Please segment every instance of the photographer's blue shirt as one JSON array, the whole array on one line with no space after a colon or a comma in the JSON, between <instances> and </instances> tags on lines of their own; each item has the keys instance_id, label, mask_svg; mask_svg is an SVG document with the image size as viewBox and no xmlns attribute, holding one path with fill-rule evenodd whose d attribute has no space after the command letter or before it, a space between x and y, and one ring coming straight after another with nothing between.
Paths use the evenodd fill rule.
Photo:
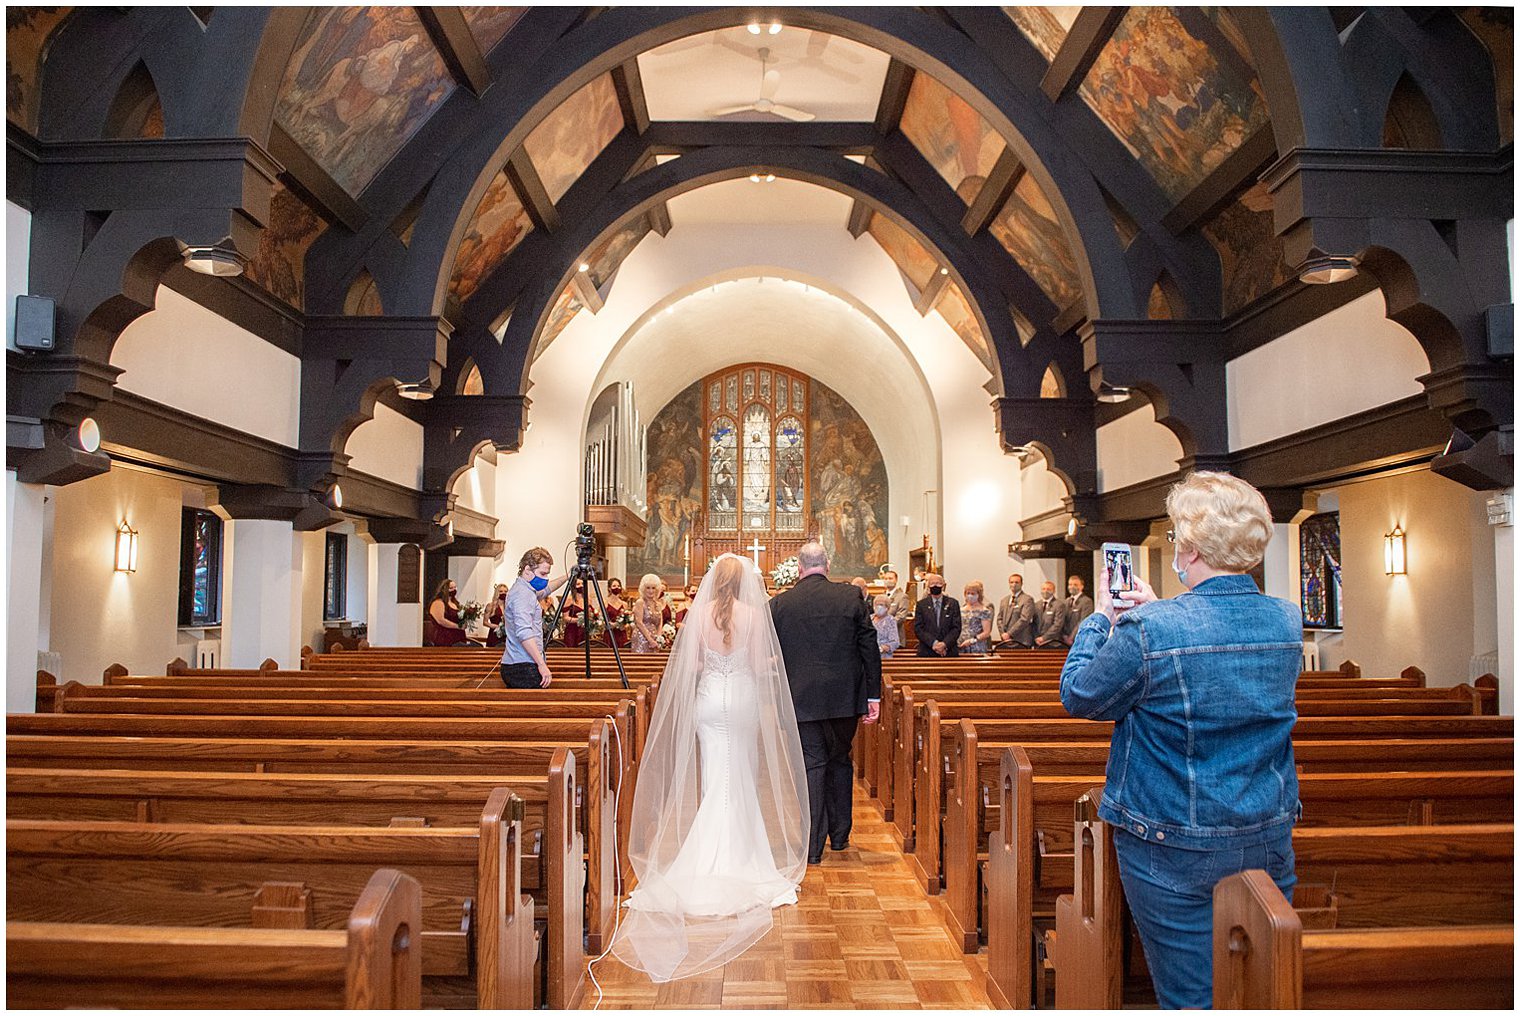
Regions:
<instances>
[{"instance_id":1,"label":"photographer's blue shirt","mask_svg":"<svg viewBox=\"0 0 1520 1016\"><path fill-rule=\"evenodd\" d=\"M528 580L519 577L508 592L503 623L505 646L501 663L506 664L535 663L524 647L523 643L529 639L538 640L542 652L543 646L543 613L539 603L538 595Z\"/></svg>"},{"instance_id":2,"label":"photographer's blue shirt","mask_svg":"<svg viewBox=\"0 0 1520 1016\"><path fill-rule=\"evenodd\" d=\"M1114 625L1097 612L1080 625L1061 674L1061 700L1072 716L1115 722L1099 816L1140 838L1176 847L1213 850L1265 842L1293 825L1300 811L1291 735L1296 720L1295 689L1302 658L1302 614L1296 605L1261 594L1249 575L1212 577L1181 597L1149 603L1122 613Z\"/></svg>"}]
</instances>

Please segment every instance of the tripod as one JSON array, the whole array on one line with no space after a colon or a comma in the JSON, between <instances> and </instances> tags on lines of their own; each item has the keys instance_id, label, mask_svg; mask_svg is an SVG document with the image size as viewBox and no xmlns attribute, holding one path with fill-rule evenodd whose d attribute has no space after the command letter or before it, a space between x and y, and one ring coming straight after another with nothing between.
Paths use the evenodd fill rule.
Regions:
<instances>
[{"instance_id":1,"label":"tripod","mask_svg":"<svg viewBox=\"0 0 1520 1016\"><path fill-rule=\"evenodd\" d=\"M557 628L566 603L577 582L581 584L583 595L589 612L590 600L583 592L588 588L594 595L603 618L607 620L608 642L612 649L614 658L622 685L626 690L630 685L611 628L606 607L596 580L595 571L587 559L581 559L570 571L569 579L556 605L547 630L552 632ZM590 626L588 617L583 620L586 631L584 642L585 654L584 677L589 680L592 675Z\"/></svg>"}]
</instances>

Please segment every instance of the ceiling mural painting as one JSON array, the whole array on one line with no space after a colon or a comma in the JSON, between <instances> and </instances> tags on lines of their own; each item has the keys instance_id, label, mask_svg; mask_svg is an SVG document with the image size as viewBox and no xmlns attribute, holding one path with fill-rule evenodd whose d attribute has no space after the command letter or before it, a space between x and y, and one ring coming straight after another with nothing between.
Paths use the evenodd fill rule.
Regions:
<instances>
[{"instance_id":1,"label":"ceiling mural painting","mask_svg":"<svg viewBox=\"0 0 1520 1016\"><path fill-rule=\"evenodd\" d=\"M304 310L304 273L306 253L311 245L326 228L326 223L308 206L282 184L276 181L271 196L269 222L260 234L258 249L249 260L246 274L249 279L296 310Z\"/></svg>"},{"instance_id":2,"label":"ceiling mural painting","mask_svg":"<svg viewBox=\"0 0 1520 1016\"><path fill-rule=\"evenodd\" d=\"M624 120L610 73L593 80L556 108L528 135L524 147L551 200L557 202L623 128Z\"/></svg>"},{"instance_id":3,"label":"ceiling mural painting","mask_svg":"<svg viewBox=\"0 0 1520 1016\"><path fill-rule=\"evenodd\" d=\"M581 310L587 307L575 291L573 286L567 286L560 294L552 308L543 328L535 353L535 357L543 354L551 344Z\"/></svg>"},{"instance_id":4,"label":"ceiling mural painting","mask_svg":"<svg viewBox=\"0 0 1520 1016\"><path fill-rule=\"evenodd\" d=\"M962 340L989 372L996 373L994 359L988 342L977 320L969 301L957 284L951 282L946 284L934 308L951 328Z\"/></svg>"},{"instance_id":5,"label":"ceiling mural painting","mask_svg":"<svg viewBox=\"0 0 1520 1016\"><path fill-rule=\"evenodd\" d=\"M9 121L36 135L40 108L40 82L48 48L54 35L74 8L70 7L30 7L8 6L6 10L7 50L7 116Z\"/></svg>"},{"instance_id":6,"label":"ceiling mural painting","mask_svg":"<svg viewBox=\"0 0 1520 1016\"><path fill-rule=\"evenodd\" d=\"M1004 139L965 101L940 82L926 74L915 73L900 124L903 133L968 206L973 202L1006 145Z\"/></svg>"},{"instance_id":7,"label":"ceiling mural painting","mask_svg":"<svg viewBox=\"0 0 1520 1016\"><path fill-rule=\"evenodd\" d=\"M599 290L608 282L635 247L652 231L647 216L642 216L606 240L587 257L585 263L589 265L588 273L593 286Z\"/></svg>"},{"instance_id":8,"label":"ceiling mural painting","mask_svg":"<svg viewBox=\"0 0 1520 1016\"><path fill-rule=\"evenodd\" d=\"M1065 308L1081 295L1078 270L1064 231L1049 200L1030 174L1025 172L1002 210L989 226L993 236L1034 280L1058 308Z\"/></svg>"},{"instance_id":9,"label":"ceiling mural painting","mask_svg":"<svg viewBox=\"0 0 1520 1016\"><path fill-rule=\"evenodd\" d=\"M868 232L894 262L901 273L919 292L923 291L940 267L938 262L919 241L889 218L879 213L874 213L869 223Z\"/></svg>"},{"instance_id":10,"label":"ceiling mural painting","mask_svg":"<svg viewBox=\"0 0 1520 1016\"><path fill-rule=\"evenodd\" d=\"M1048 61L1053 61L1080 11L1080 6L1004 6L1002 10Z\"/></svg>"},{"instance_id":11,"label":"ceiling mural painting","mask_svg":"<svg viewBox=\"0 0 1520 1016\"><path fill-rule=\"evenodd\" d=\"M452 76L411 7L339 7L320 9L310 17L302 31L281 88L277 111L277 121L347 192L357 197L456 87Z\"/></svg>"},{"instance_id":12,"label":"ceiling mural painting","mask_svg":"<svg viewBox=\"0 0 1520 1016\"><path fill-rule=\"evenodd\" d=\"M1239 34L1222 10L1131 6L1078 89L1084 101L1175 202L1185 195L1268 121L1268 113L1255 72L1235 41Z\"/></svg>"},{"instance_id":13,"label":"ceiling mural painting","mask_svg":"<svg viewBox=\"0 0 1520 1016\"><path fill-rule=\"evenodd\" d=\"M464 6L461 10L482 53L487 54L501 41L528 9L527 7L477 6Z\"/></svg>"},{"instance_id":14,"label":"ceiling mural painting","mask_svg":"<svg viewBox=\"0 0 1520 1016\"><path fill-rule=\"evenodd\" d=\"M1202 227L1202 231L1220 257L1222 281L1222 308L1225 315L1234 313L1287 282L1293 276L1284 263L1282 242L1274 230L1271 198L1264 184L1257 183Z\"/></svg>"},{"instance_id":15,"label":"ceiling mural painting","mask_svg":"<svg viewBox=\"0 0 1520 1016\"><path fill-rule=\"evenodd\" d=\"M472 217L458 248L449 289L452 298L463 301L473 294L487 275L534 228L531 219L504 171L494 177Z\"/></svg>"}]
</instances>

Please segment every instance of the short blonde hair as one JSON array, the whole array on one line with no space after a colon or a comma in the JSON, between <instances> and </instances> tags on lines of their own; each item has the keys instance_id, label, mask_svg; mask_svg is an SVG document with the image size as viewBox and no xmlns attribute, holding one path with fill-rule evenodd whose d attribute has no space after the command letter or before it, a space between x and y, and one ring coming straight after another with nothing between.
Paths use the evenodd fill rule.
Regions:
<instances>
[{"instance_id":1,"label":"short blonde hair","mask_svg":"<svg viewBox=\"0 0 1520 1016\"><path fill-rule=\"evenodd\" d=\"M651 588L658 590L661 583L659 576L653 573L647 573L641 579L639 585L639 590L641 597L645 590Z\"/></svg>"},{"instance_id":2,"label":"short blonde hair","mask_svg":"<svg viewBox=\"0 0 1520 1016\"><path fill-rule=\"evenodd\" d=\"M1227 473L1200 471L1191 474L1171 488L1166 498L1166 509L1172 523L1176 542L1195 550L1210 567L1223 571L1244 572L1260 564L1272 534L1272 522L1269 509L1262 494L1249 483Z\"/></svg>"},{"instance_id":3,"label":"short blonde hair","mask_svg":"<svg viewBox=\"0 0 1520 1016\"><path fill-rule=\"evenodd\" d=\"M973 580L964 585L963 594L964 595L974 592L979 595L984 595L984 584L979 580Z\"/></svg>"}]
</instances>

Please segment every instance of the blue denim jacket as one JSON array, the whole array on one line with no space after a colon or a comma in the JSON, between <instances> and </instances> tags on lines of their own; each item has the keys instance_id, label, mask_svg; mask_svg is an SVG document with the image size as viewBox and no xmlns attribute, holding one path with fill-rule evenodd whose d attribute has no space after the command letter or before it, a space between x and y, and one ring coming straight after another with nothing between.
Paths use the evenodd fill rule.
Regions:
<instances>
[{"instance_id":1,"label":"blue denim jacket","mask_svg":"<svg viewBox=\"0 0 1520 1016\"><path fill-rule=\"evenodd\" d=\"M1123 613L1113 627L1103 614L1091 614L1080 626L1061 674L1061 700L1072 716L1116 721L1099 816L1146 840L1180 848L1212 850L1244 846L1269 840L1291 827L1300 813L1291 732L1296 721L1295 686L1301 666L1302 619L1298 606L1261 594L1250 576L1232 575L1210 578L1185 595L1148 604Z\"/></svg>"}]
</instances>

